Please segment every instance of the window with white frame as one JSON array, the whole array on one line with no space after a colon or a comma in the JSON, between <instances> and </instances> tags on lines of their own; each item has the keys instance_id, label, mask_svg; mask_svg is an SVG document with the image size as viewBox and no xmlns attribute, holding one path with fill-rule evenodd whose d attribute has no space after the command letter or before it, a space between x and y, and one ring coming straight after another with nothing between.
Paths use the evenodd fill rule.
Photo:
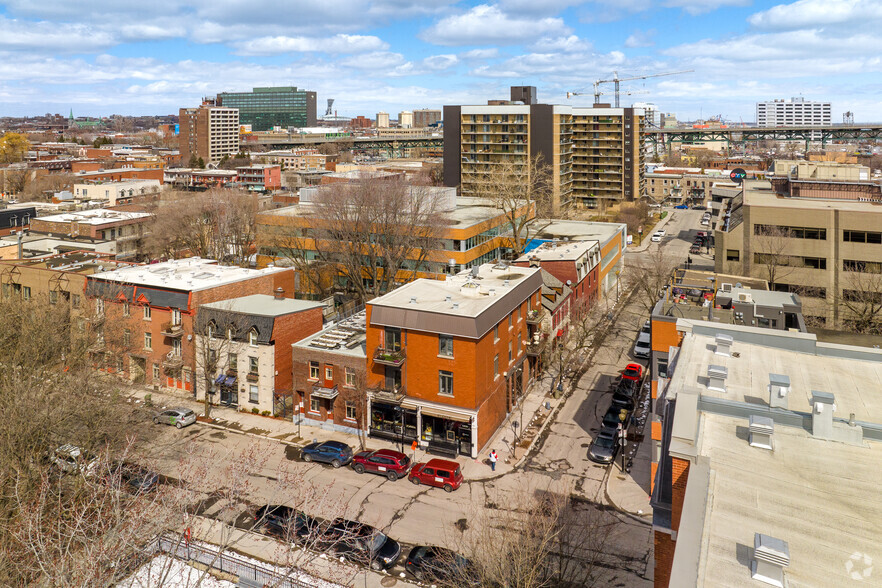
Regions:
<instances>
[{"instance_id":1,"label":"window with white frame","mask_svg":"<svg viewBox=\"0 0 882 588\"><path fill-rule=\"evenodd\" d=\"M453 396L453 373L449 371L441 370L439 372L439 395Z\"/></svg>"},{"instance_id":2,"label":"window with white frame","mask_svg":"<svg viewBox=\"0 0 882 588\"><path fill-rule=\"evenodd\" d=\"M345 411L346 419L354 421L357 419L356 407L356 403L353 401L346 401L345 406Z\"/></svg>"},{"instance_id":3,"label":"window with white frame","mask_svg":"<svg viewBox=\"0 0 882 588\"><path fill-rule=\"evenodd\" d=\"M249 385L249 402L255 404L259 402L259 389L257 385Z\"/></svg>"},{"instance_id":4,"label":"window with white frame","mask_svg":"<svg viewBox=\"0 0 882 588\"><path fill-rule=\"evenodd\" d=\"M310 361L309 364L309 380L319 380L319 366L318 362Z\"/></svg>"},{"instance_id":5,"label":"window with white frame","mask_svg":"<svg viewBox=\"0 0 882 588\"><path fill-rule=\"evenodd\" d=\"M319 413L320 411L320 399L318 398L312 398L311 396L310 403L310 411L314 413Z\"/></svg>"},{"instance_id":6,"label":"window with white frame","mask_svg":"<svg viewBox=\"0 0 882 588\"><path fill-rule=\"evenodd\" d=\"M146 320L150 320L152 316L152 311L150 306L149 305L145 305L144 307L143 305L143 318Z\"/></svg>"},{"instance_id":7,"label":"window with white frame","mask_svg":"<svg viewBox=\"0 0 882 588\"><path fill-rule=\"evenodd\" d=\"M355 387L355 370L349 367L345 367L345 385L351 387Z\"/></svg>"},{"instance_id":8,"label":"window with white frame","mask_svg":"<svg viewBox=\"0 0 882 588\"><path fill-rule=\"evenodd\" d=\"M252 329L249 333L249 345L253 346L257 346L258 342L258 334L256 330L257 329Z\"/></svg>"}]
</instances>

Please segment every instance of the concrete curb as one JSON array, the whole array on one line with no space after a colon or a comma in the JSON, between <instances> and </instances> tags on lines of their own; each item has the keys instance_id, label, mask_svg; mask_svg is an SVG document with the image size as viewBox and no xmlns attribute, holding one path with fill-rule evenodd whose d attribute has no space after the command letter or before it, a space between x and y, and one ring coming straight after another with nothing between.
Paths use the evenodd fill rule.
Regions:
<instances>
[{"instance_id":1,"label":"concrete curb","mask_svg":"<svg viewBox=\"0 0 882 588\"><path fill-rule=\"evenodd\" d=\"M197 424L216 429L262 439L279 443L300 448L304 446L290 441L275 438L265 435L261 435L228 427L214 423L209 423L197 420L196 423Z\"/></svg>"},{"instance_id":2,"label":"concrete curb","mask_svg":"<svg viewBox=\"0 0 882 588\"><path fill-rule=\"evenodd\" d=\"M669 213L665 218L660 220L651 230L644 239L641 244L632 248L626 248L625 251L630 252L642 252L649 248L652 244L651 240L648 240L652 233L665 227L672 219L676 211L668 211Z\"/></svg>"}]
</instances>

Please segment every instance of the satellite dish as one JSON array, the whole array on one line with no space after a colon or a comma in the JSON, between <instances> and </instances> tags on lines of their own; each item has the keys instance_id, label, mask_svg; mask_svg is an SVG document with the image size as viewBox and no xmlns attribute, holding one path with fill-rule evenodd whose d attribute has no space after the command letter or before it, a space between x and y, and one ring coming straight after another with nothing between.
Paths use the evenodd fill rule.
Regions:
<instances>
[{"instance_id":1,"label":"satellite dish","mask_svg":"<svg viewBox=\"0 0 882 588\"><path fill-rule=\"evenodd\" d=\"M738 288L742 288L742 285L739 281L737 284L736 282L736 287Z\"/></svg>"}]
</instances>

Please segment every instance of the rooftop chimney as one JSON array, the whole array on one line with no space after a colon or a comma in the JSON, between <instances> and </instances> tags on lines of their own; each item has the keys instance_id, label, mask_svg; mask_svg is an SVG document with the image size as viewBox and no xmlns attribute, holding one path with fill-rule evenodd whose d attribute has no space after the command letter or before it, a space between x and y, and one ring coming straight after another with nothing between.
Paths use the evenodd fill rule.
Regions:
<instances>
[{"instance_id":1,"label":"rooftop chimney","mask_svg":"<svg viewBox=\"0 0 882 588\"><path fill-rule=\"evenodd\" d=\"M749 415L749 442L750 446L771 450L773 450L773 443L774 421L770 418L757 415Z\"/></svg>"},{"instance_id":2,"label":"rooftop chimney","mask_svg":"<svg viewBox=\"0 0 882 588\"><path fill-rule=\"evenodd\" d=\"M833 438L833 414L835 410L835 398L833 394L825 392L812 390L812 435L818 438L829 439Z\"/></svg>"},{"instance_id":3,"label":"rooftop chimney","mask_svg":"<svg viewBox=\"0 0 882 588\"><path fill-rule=\"evenodd\" d=\"M284 292L283 288L279 287L277 287L274 291L274 299L276 300L280 300L284 299Z\"/></svg>"},{"instance_id":4,"label":"rooftop chimney","mask_svg":"<svg viewBox=\"0 0 882 588\"><path fill-rule=\"evenodd\" d=\"M725 380L726 380L728 372L726 366L712 365L708 365L708 381L707 388L710 390L714 390L722 392L726 392Z\"/></svg>"},{"instance_id":5,"label":"rooftop chimney","mask_svg":"<svg viewBox=\"0 0 882 588\"><path fill-rule=\"evenodd\" d=\"M784 568L789 566L790 559L788 542L759 533L755 533L754 548L754 558L751 564L751 578L779 588L784 588Z\"/></svg>"},{"instance_id":6,"label":"rooftop chimney","mask_svg":"<svg viewBox=\"0 0 882 588\"><path fill-rule=\"evenodd\" d=\"M733 337L729 335L723 334L717 334L715 338L716 348L715 353L719 355L730 356L730 352L733 341Z\"/></svg>"},{"instance_id":7,"label":"rooftop chimney","mask_svg":"<svg viewBox=\"0 0 882 588\"><path fill-rule=\"evenodd\" d=\"M770 381L769 390L770 395L769 400L769 404L770 408L777 408L788 409L787 395L790 391L791 384L789 376L780 374L770 373L769 376Z\"/></svg>"}]
</instances>

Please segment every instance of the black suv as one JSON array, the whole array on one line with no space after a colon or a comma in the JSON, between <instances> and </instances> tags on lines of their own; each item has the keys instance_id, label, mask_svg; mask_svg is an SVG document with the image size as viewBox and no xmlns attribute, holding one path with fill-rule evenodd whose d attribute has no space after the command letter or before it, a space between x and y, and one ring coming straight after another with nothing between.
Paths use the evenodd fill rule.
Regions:
<instances>
[{"instance_id":1,"label":"black suv","mask_svg":"<svg viewBox=\"0 0 882 588\"><path fill-rule=\"evenodd\" d=\"M356 521L339 518L333 521L324 536L323 542L325 549L336 555L341 555L352 561L369 566L375 570L385 569L394 565L400 555L401 548L398 543L373 527Z\"/></svg>"},{"instance_id":2,"label":"black suv","mask_svg":"<svg viewBox=\"0 0 882 588\"><path fill-rule=\"evenodd\" d=\"M621 409L622 408L629 410L633 409L639 387L639 383L633 380L625 379L621 379L613 395L612 402L612 407Z\"/></svg>"},{"instance_id":3,"label":"black suv","mask_svg":"<svg viewBox=\"0 0 882 588\"><path fill-rule=\"evenodd\" d=\"M315 540L321 540L322 524L317 520L291 507L283 505L266 505L257 509L255 516L255 526L262 526L266 533L280 538L298 543L306 542L311 536Z\"/></svg>"},{"instance_id":4,"label":"black suv","mask_svg":"<svg viewBox=\"0 0 882 588\"><path fill-rule=\"evenodd\" d=\"M441 582L455 582L459 586L465 585L477 586L477 576L472 568L472 564L464 557L448 549L434 546L416 546L410 552L406 560L405 569L418 580L432 583Z\"/></svg>"}]
</instances>

